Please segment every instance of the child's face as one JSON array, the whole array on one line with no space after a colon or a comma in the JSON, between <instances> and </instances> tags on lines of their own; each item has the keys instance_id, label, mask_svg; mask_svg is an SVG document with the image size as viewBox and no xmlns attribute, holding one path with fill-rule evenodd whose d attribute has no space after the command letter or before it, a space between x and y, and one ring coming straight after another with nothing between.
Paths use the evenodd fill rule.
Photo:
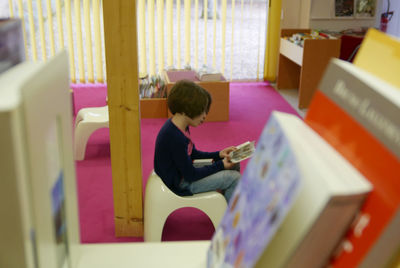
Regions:
<instances>
[{"instance_id":1,"label":"child's face","mask_svg":"<svg viewBox=\"0 0 400 268\"><path fill-rule=\"evenodd\" d=\"M202 114L198 116L193 118L194 119L189 118L188 122L190 126L195 127L203 123L206 117L206 112L203 112Z\"/></svg>"}]
</instances>

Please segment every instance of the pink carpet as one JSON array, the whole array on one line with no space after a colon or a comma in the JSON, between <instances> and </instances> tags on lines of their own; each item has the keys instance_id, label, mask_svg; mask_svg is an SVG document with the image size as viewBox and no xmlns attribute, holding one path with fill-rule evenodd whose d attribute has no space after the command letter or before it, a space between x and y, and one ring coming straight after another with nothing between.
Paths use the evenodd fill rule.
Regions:
<instances>
[{"instance_id":1,"label":"pink carpet","mask_svg":"<svg viewBox=\"0 0 400 268\"><path fill-rule=\"evenodd\" d=\"M76 162L81 241L85 243L118 242L141 242L144 238L116 238L114 234L114 221L109 139L108 129L99 129L90 138L86 150L85 160ZM266 83L231 83L230 90L230 120L226 122L208 122L196 128L192 128L191 132L197 148L206 151L218 150L232 145L236 145L248 140L257 140L272 111L276 110L296 114L297 113L275 90ZM214 231L211 221L202 212L192 208L184 208L176 211L168 217L163 233L163 241L194 240L205 240L210 239ZM166 119L142 119L141 124L142 161L143 179L143 191L153 164L154 144L157 133ZM105 105L106 87L102 84L93 84L91 85L72 85L74 90L75 112L84 107L101 106ZM247 162L243 162L241 168L244 169Z\"/></svg>"}]
</instances>

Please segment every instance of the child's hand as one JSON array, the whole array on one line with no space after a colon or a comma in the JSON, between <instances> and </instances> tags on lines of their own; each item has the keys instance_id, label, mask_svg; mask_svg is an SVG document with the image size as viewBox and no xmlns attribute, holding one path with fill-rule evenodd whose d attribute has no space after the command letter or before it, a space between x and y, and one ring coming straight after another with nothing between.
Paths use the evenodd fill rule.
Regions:
<instances>
[{"instance_id":1,"label":"child's hand","mask_svg":"<svg viewBox=\"0 0 400 268\"><path fill-rule=\"evenodd\" d=\"M227 169L232 169L235 165L235 163L232 163L228 158L224 158L223 160L224 168Z\"/></svg>"},{"instance_id":2,"label":"child's hand","mask_svg":"<svg viewBox=\"0 0 400 268\"><path fill-rule=\"evenodd\" d=\"M230 158L229 154L233 151L237 149L236 148L235 146L230 146L232 147L228 147L220 151L219 154L220 158Z\"/></svg>"}]
</instances>

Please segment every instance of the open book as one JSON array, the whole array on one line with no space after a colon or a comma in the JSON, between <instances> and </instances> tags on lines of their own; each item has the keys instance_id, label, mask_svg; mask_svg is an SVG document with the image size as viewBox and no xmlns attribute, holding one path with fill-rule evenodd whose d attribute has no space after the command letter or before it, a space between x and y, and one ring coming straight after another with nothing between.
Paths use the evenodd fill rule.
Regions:
<instances>
[{"instance_id":1,"label":"open book","mask_svg":"<svg viewBox=\"0 0 400 268\"><path fill-rule=\"evenodd\" d=\"M232 164L233 163L237 163L242 161L252 156L255 150L255 148L254 141L247 141L235 147L237 148L236 150L231 152L230 155Z\"/></svg>"},{"instance_id":2,"label":"open book","mask_svg":"<svg viewBox=\"0 0 400 268\"><path fill-rule=\"evenodd\" d=\"M255 148L254 141L248 141L236 146L236 150L230 153L231 161L233 163L238 163L252 156L255 150ZM213 159L195 159L193 162L193 166L197 168L208 165L210 165L213 163Z\"/></svg>"},{"instance_id":3,"label":"open book","mask_svg":"<svg viewBox=\"0 0 400 268\"><path fill-rule=\"evenodd\" d=\"M372 188L370 183L345 159L297 116L278 112L273 112L267 125L260 136L254 156L250 160L238 185L231 199L227 210L212 239L207 262L209 268L230 267L325 267L333 251L356 216L366 197Z\"/></svg>"}]
</instances>

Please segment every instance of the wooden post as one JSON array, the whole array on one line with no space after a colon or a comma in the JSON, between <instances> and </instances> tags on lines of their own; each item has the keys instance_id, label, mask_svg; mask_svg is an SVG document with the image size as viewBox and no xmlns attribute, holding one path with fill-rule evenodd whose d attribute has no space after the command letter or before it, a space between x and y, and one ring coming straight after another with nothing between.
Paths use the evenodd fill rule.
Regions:
<instances>
[{"instance_id":1,"label":"wooden post","mask_svg":"<svg viewBox=\"0 0 400 268\"><path fill-rule=\"evenodd\" d=\"M114 203L115 228L116 236L143 236L143 210L140 128L139 92L136 17L136 0L108 0L103 2L104 25L108 97L111 157Z\"/></svg>"},{"instance_id":2,"label":"wooden post","mask_svg":"<svg viewBox=\"0 0 400 268\"><path fill-rule=\"evenodd\" d=\"M274 82L276 79L277 66L279 50L280 38L280 30L281 14L281 10L282 0L268 0L269 5L268 12L267 32L265 53L264 68L264 81L269 81Z\"/></svg>"}]
</instances>

